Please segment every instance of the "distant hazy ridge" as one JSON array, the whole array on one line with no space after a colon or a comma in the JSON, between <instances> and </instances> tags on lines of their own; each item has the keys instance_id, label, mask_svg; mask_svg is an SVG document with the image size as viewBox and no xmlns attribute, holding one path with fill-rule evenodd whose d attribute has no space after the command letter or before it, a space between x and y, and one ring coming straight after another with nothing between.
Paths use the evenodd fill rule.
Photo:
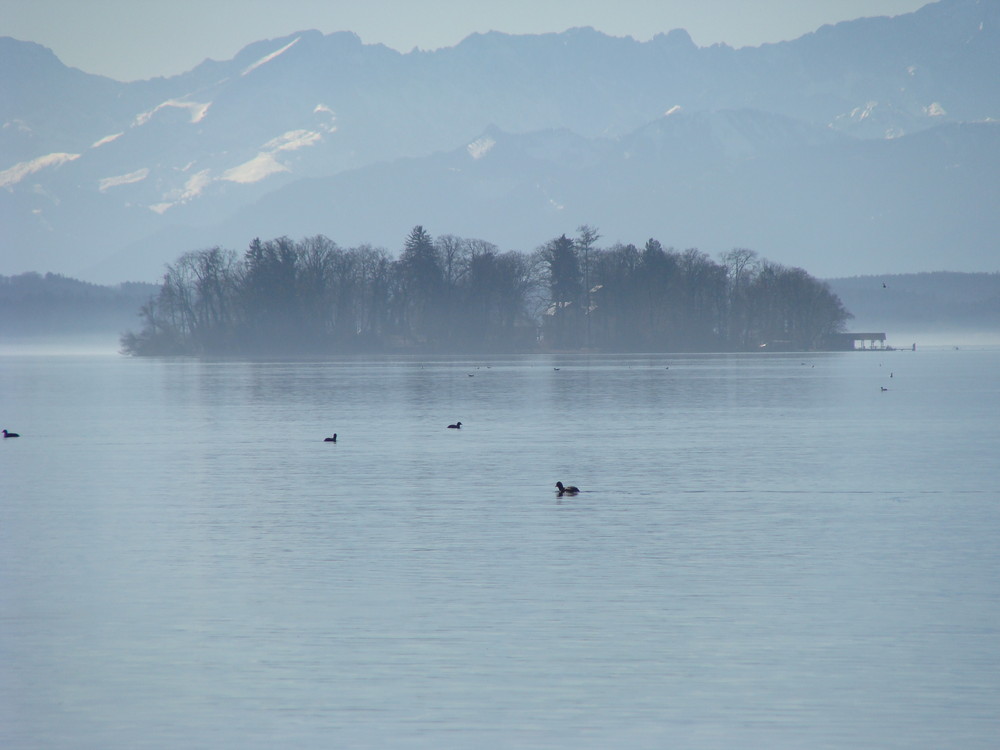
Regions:
<instances>
[{"instance_id":1,"label":"distant hazy ridge","mask_svg":"<svg viewBox=\"0 0 1000 750\"><path fill-rule=\"evenodd\" d=\"M0 219L4 229L0 273L49 271L100 282L157 281L165 264L186 251L218 245L243 250L247 237L326 235L345 247L367 242L394 250L411 226L487 239L502 248L524 251L585 223L599 227L608 242L641 242L652 236L679 248L696 247L712 255L740 246L823 277L888 271L996 271L1000 246L1000 2L941 0L909 15L837 23L790 42L736 50L723 45L699 48L680 29L643 43L585 29L535 36L473 35L454 48L405 54L361 42L354 34L307 31L251 44L229 61L207 61L184 75L125 84L65 67L49 50L29 42L0 38Z\"/></svg>"},{"instance_id":2,"label":"distant hazy ridge","mask_svg":"<svg viewBox=\"0 0 1000 750\"><path fill-rule=\"evenodd\" d=\"M984 273L974 274L938 272L930 273L827 279L832 290L856 317L848 326L855 330L876 330L888 332L933 332L948 333L956 331L991 333L1000 342L1000 273Z\"/></svg>"}]
</instances>

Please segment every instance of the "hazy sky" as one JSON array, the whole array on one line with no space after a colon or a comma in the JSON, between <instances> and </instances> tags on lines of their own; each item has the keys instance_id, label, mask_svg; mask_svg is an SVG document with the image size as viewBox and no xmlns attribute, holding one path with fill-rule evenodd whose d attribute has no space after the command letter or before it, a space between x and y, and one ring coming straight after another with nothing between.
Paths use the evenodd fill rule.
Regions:
<instances>
[{"instance_id":1,"label":"hazy sky","mask_svg":"<svg viewBox=\"0 0 1000 750\"><path fill-rule=\"evenodd\" d=\"M490 0L154 0L0 0L0 35L39 43L52 49L66 65L125 81L185 72L207 58L227 60L248 43L315 28L325 33L346 30L356 32L365 44L381 43L401 51L453 46L471 33L495 30L514 34L556 32L578 26L590 26L611 35L647 40L657 33L684 27L700 47L722 42L738 47L792 39L826 24L867 16L899 15L926 5L930 0Z\"/></svg>"}]
</instances>

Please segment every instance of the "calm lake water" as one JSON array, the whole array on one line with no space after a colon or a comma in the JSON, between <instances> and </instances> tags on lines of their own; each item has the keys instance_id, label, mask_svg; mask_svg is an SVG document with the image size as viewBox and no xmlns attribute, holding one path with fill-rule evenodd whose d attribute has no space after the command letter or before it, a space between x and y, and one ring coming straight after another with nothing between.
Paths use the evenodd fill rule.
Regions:
<instances>
[{"instance_id":1,"label":"calm lake water","mask_svg":"<svg viewBox=\"0 0 1000 750\"><path fill-rule=\"evenodd\" d=\"M533 356L502 358L351 358L303 361L133 360L111 355L0 355L0 425L23 436L0 443L0 747L13 749L384 748L996 748L1000 731L1000 348L741 356ZM577 497L556 497L556 480L581 486Z\"/></svg>"}]
</instances>

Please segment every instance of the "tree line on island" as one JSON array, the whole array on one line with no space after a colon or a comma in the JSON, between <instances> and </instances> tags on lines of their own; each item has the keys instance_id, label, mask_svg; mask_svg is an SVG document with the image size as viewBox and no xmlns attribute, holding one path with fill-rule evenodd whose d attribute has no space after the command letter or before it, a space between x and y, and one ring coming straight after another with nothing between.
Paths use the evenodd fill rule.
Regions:
<instances>
[{"instance_id":1,"label":"tree line on island","mask_svg":"<svg viewBox=\"0 0 1000 750\"><path fill-rule=\"evenodd\" d=\"M850 314L827 285L799 269L768 262L749 249L733 249L715 261L696 248L678 252L651 238L641 248L629 243L598 248L599 232L585 224L573 239L562 234L531 253L503 252L487 241L444 235L434 238L420 225L412 228L397 259L382 249L365 245L345 250L326 237L254 239L243 254L219 248L187 252L168 266L158 293L140 311L142 329L122 336L123 352L135 355L312 353L321 354L397 351L462 352L561 350L630 351L747 351L770 343L800 350L821 349L826 336L841 331Z\"/></svg>"}]
</instances>

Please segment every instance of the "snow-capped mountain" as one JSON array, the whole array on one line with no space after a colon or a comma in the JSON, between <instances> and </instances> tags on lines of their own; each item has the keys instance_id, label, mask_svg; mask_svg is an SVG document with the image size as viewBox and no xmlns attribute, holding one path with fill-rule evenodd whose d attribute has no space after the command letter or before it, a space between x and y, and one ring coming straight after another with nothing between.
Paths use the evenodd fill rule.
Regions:
<instances>
[{"instance_id":1,"label":"snow-capped mountain","mask_svg":"<svg viewBox=\"0 0 1000 750\"><path fill-rule=\"evenodd\" d=\"M322 178L297 180L266 195L217 224L198 228L172 228L125 248L94 271L102 277L127 268L129 278L151 278L179 248L218 246L243 249L253 237L278 237L297 227L297 237L322 233L346 247L368 243L396 250L412 227L419 223L433 233L486 239L505 249L527 250L585 223L599 227L604 242L643 242L651 236L679 249L694 247L713 253L749 246L774 261L806 268L817 275L876 273L899 268L991 268L997 265L1000 214L990 208L1000 197L1000 123L947 125L891 140L860 140L779 116L744 110L690 115L675 113L618 139L586 138L566 130L511 134L492 128L456 150L365 167Z\"/></svg>"},{"instance_id":2,"label":"snow-capped mountain","mask_svg":"<svg viewBox=\"0 0 1000 750\"><path fill-rule=\"evenodd\" d=\"M416 222L436 232L477 236L524 250L587 221L624 240L641 241L634 233L710 250L754 245L762 254L813 269L810 258L827 244L800 217L854 217L858 200L872 183L910 195L915 210L936 193L930 177L948 149L966 159L939 181L982 179L980 195L996 197L996 180L972 163L995 164L996 129L953 126L1000 117L1000 4L994 0L939 0L910 15L842 22L790 42L753 48L696 47L680 29L643 43L586 29L534 36L474 35L451 49L401 54L379 45L363 45L354 34L307 31L249 45L230 61L206 61L184 75L124 84L64 67L49 50L32 43L0 38L0 218L0 273L49 270L102 280L153 279L165 263L187 250L220 242L240 247L254 236L300 236L321 231L342 244L369 242L394 247ZM890 267L885 238L902 237L922 218L900 204L867 224L882 227L851 254L871 257L875 273ZM977 241L988 234L990 218L959 211L934 234ZM983 248L952 245L935 265L978 270ZM801 202L813 194L815 206L781 207L782 195ZM761 232L750 219L755 215L776 229Z\"/></svg>"}]
</instances>

